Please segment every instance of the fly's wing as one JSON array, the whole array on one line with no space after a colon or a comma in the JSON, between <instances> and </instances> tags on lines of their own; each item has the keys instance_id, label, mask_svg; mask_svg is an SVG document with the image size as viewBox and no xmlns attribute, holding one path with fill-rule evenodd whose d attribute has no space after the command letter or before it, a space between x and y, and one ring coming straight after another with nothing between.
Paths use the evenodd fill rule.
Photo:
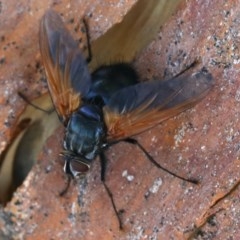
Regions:
<instances>
[{"instance_id":1,"label":"fly's wing","mask_svg":"<svg viewBox=\"0 0 240 240\"><path fill-rule=\"evenodd\" d=\"M113 141L120 140L137 134L144 131L177 114L191 107L204 97L213 85L213 80L211 74L202 69L200 72L194 73L188 71L181 75L169 80L144 82L128 87L117 92L113 95L108 103L104 108L104 118L108 131L108 140Z\"/></svg>"},{"instance_id":2,"label":"fly's wing","mask_svg":"<svg viewBox=\"0 0 240 240\"><path fill-rule=\"evenodd\" d=\"M65 124L72 112L76 110L81 104L81 97L86 95L90 87L91 79L87 66L87 64L80 51L76 43L64 25L59 15L52 10L48 10L43 17L40 23L40 50L47 77L48 85L52 100L60 119Z\"/></svg>"}]
</instances>

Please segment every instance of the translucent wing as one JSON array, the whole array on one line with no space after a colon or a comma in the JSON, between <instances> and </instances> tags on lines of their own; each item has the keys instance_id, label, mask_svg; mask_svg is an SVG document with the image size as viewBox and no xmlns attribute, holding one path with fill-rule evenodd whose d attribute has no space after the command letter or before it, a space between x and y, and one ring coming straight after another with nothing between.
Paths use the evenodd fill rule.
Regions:
<instances>
[{"instance_id":1,"label":"translucent wing","mask_svg":"<svg viewBox=\"0 0 240 240\"><path fill-rule=\"evenodd\" d=\"M64 25L59 15L52 10L48 10L43 17L40 24L40 50L41 54L47 77L48 85L51 97L57 112L62 122L66 123L69 117L81 104L81 98L87 94L91 82L91 78L87 66L87 64L80 51L76 43Z\"/></svg>"},{"instance_id":2,"label":"translucent wing","mask_svg":"<svg viewBox=\"0 0 240 240\"><path fill-rule=\"evenodd\" d=\"M108 104L103 108L105 121L108 131L108 140L113 141L120 140L137 134L144 131L177 114L191 107L206 95L213 85L213 80L211 75L205 70L201 70L200 72L194 73L188 71L181 75L172 79L163 81L153 81L140 83L123 89L115 93L111 98Z\"/></svg>"}]
</instances>

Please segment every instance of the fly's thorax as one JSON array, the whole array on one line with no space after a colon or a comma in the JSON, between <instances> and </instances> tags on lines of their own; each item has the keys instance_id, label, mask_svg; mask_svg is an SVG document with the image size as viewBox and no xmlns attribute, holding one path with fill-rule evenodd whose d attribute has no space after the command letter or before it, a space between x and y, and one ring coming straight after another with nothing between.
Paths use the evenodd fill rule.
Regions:
<instances>
[{"instance_id":1,"label":"fly's thorax","mask_svg":"<svg viewBox=\"0 0 240 240\"><path fill-rule=\"evenodd\" d=\"M99 108L93 105L83 105L77 112L73 113L68 122L66 129L63 146L64 150L71 153L71 154L82 158L90 163L99 153L105 144L104 140L106 135L106 130L104 122L102 118L102 113Z\"/></svg>"}]
</instances>

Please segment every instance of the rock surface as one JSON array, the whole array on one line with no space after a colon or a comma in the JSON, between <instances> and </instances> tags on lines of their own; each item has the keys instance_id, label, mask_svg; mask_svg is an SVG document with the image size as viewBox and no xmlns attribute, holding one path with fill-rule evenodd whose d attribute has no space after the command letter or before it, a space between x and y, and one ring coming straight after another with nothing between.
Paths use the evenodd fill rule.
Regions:
<instances>
[{"instance_id":1,"label":"rock surface","mask_svg":"<svg viewBox=\"0 0 240 240\"><path fill-rule=\"evenodd\" d=\"M5 207L0 209L0 239L7 239L134 239L240 239L239 223L240 203L239 197L240 165L239 117L240 99L240 60L239 44L240 26L239 22L240 5L238 1L217 1L189 0L180 5L177 11L159 31L154 40L135 57L134 65L144 80L167 78L176 75L198 58L201 66L205 66L212 74L215 80L215 87L206 98L193 108L136 137L150 154L163 166L182 176L200 179L200 184L196 186L173 177L152 165L136 147L121 142L107 151L108 161L106 182L112 191L118 210L123 210L121 216L125 230L120 231L110 201L100 180L100 168L98 159L93 165L91 170L83 181L71 185L69 191L61 198L58 193L64 188L66 179L59 161L64 127L58 127L43 146L38 162L29 174L23 185L16 191L13 198ZM80 35L74 30L83 14L89 16L90 32L93 41L104 34L111 26L120 22L136 1L121 1L117 0L101 1L45 1L38 2L16 1L0 2L0 39L1 43L0 56L0 150L3 151L11 140L13 127L24 108L25 102L17 96L17 91L22 90L31 99L37 97L48 91L41 63L38 46L38 20L49 6L62 13L77 40Z\"/></svg>"}]
</instances>

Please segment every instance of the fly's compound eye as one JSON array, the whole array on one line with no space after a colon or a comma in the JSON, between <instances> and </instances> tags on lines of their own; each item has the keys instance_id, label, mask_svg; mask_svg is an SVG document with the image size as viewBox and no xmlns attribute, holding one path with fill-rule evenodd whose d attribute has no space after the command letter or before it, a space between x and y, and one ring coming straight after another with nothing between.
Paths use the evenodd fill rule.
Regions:
<instances>
[{"instance_id":1,"label":"fly's compound eye","mask_svg":"<svg viewBox=\"0 0 240 240\"><path fill-rule=\"evenodd\" d=\"M87 163L86 160L80 158L76 158L76 156L70 155L68 154L70 153L63 152L59 155L63 156L64 161L65 161L63 170L64 170L65 173L72 176L74 178L79 178L83 176L87 173L90 168L90 164Z\"/></svg>"},{"instance_id":2,"label":"fly's compound eye","mask_svg":"<svg viewBox=\"0 0 240 240\"><path fill-rule=\"evenodd\" d=\"M88 164L84 163L80 160L78 160L72 159L69 163L69 169L71 173L71 175L75 178L79 178L83 176L87 173L90 168L90 166Z\"/></svg>"}]
</instances>

